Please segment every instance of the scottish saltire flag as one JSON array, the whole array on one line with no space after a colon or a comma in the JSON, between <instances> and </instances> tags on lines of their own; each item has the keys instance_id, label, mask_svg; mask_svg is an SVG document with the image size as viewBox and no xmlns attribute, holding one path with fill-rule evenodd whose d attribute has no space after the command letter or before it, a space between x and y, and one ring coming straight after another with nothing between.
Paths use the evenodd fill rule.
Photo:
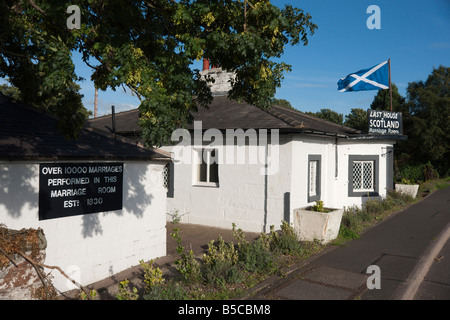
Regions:
<instances>
[{"instance_id":1,"label":"scottish saltire flag","mask_svg":"<svg viewBox=\"0 0 450 320\"><path fill-rule=\"evenodd\" d=\"M388 60L381 63L370 68L364 69L348 75L344 78L341 78L338 82L338 90L341 92L352 91L375 90L385 89L389 89L389 69Z\"/></svg>"}]
</instances>

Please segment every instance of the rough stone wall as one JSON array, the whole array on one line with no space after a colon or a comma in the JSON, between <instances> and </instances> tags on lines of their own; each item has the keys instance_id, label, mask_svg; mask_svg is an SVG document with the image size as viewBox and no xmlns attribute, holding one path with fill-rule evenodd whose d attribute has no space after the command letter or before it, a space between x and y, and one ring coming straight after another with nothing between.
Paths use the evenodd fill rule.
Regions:
<instances>
[{"instance_id":1,"label":"rough stone wall","mask_svg":"<svg viewBox=\"0 0 450 320\"><path fill-rule=\"evenodd\" d=\"M28 232L24 230L19 231L2 228L0 235L2 239L0 246L0 256L1 260L0 267L0 300L23 300L38 299L39 295L37 290L42 287L42 282L37 272L32 264L25 259L18 253L10 254L14 249L10 249L13 245L16 249L20 249L26 256L33 257L33 260L39 263L44 263L46 244L45 237L41 229L32 231L38 233L38 239L37 248L32 244L27 242L28 237L24 236L22 240L18 238ZM5 238L5 234L11 237L7 240Z\"/></svg>"}]
</instances>

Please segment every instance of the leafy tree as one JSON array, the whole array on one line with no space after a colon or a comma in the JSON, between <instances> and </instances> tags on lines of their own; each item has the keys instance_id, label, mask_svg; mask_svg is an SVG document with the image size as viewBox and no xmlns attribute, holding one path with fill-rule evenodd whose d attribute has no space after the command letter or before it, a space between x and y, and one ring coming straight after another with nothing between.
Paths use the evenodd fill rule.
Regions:
<instances>
[{"instance_id":1,"label":"leafy tree","mask_svg":"<svg viewBox=\"0 0 450 320\"><path fill-rule=\"evenodd\" d=\"M389 90L379 90L373 101L370 107L373 110L381 110L390 111L391 109L390 98L390 94ZM405 114L409 111L405 103L405 98L400 95L398 91L398 87L392 82L392 111L397 112L401 112Z\"/></svg>"},{"instance_id":2,"label":"leafy tree","mask_svg":"<svg viewBox=\"0 0 450 320\"><path fill-rule=\"evenodd\" d=\"M273 104L276 105L277 105L289 108L294 109L289 101L284 99L273 99Z\"/></svg>"},{"instance_id":3,"label":"leafy tree","mask_svg":"<svg viewBox=\"0 0 450 320\"><path fill-rule=\"evenodd\" d=\"M37 6L34 1L10 1L1 1L0 6L0 77L7 77L9 82L20 91L20 97L23 102L52 112L60 118L59 129L69 138L76 138L78 131L83 125L88 113L81 103L82 96L79 92L78 78L74 71L74 65L71 58L71 50L76 42L75 37L63 27L66 23L64 13L66 9L64 4L55 0L40 2L42 7Z\"/></svg>"},{"instance_id":4,"label":"leafy tree","mask_svg":"<svg viewBox=\"0 0 450 320\"><path fill-rule=\"evenodd\" d=\"M342 125L343 123L343 114L337 113L337 112L327 108L322 108L324 109L320 109L318 112L314 113L309 112L308 114L310 114L318 118L326 120Z\"/></svg>"},{"instance_id":5,"label":"leafy tree","mask_svg":"<svg viewBox=\"0 0 450 320\"><path fill-rule=\"evenodd\" d=\"M409 83L407 90L407 105L409 109L409 114L403 118L404 126L404 133L408 136L408 140L398 144L399 152L409 154L413 162L420 163L425 163L429 161L443 174L449 174L450 144L450 68L442 66L438 68L434 68L432 72L428 77L426 81L420 81Z\"/></svg>"},{"instance_id":6,"label":"leafy tree","mask_svg":"<svg viewBox=\"0 0 450 320\"><path fill-rule=\"evenodd\" d=\"M16 87L10 86L7 84L4 84L0 85L0 93L9 98L20 101L21 99L20 92Z\"/></svg>"},{"instance_id":7,"label":"leafy tree","mask_svg":"<svg viewBox=\"0 0 450 320\"><path fill-rule=\"evenodd\" d=\"M360 108L352 108L349 114L345 116L345 120L344 125L355 129L360 130L363 132L367 132L368 130L368 124L367 111Z\"/></svg>"},{"instance_id":8,"label":"leafy tree","mask_svg":"<svg viewBox=\"0 0 450 320\"><path fill-rule=\"evenodd\" d=\"M66 131L75 130L83 123L85 114L76 82L80 80L75 73L71 55L74 50L81 52L84 62L92 68L91 78L97 88L102 90L122 88L130 90L140 98L140 123L147 146L160 145L174 129L186 125L190 119L190 113L196 110L197 106L206 107L212 100L211 92L199 70L192 70L190 66L194 60L205 58L227 70L236 72L236 76L229 94L229 98L243 100L262 108L268 107L283 78L283 74L291 69L285 62L278 62L286 45L308 44L308 36L313 34L317 26L311 22L311 16L288 4L282 9L271 4L269 0L240 1L236 0L150 0L146 1L128 0L78 0L71 3L79 6L81 13L81 29L68 30L66 26L67 14L67 3L56 0L42 0L37 3L32 0L8 0L0 2L0 76L10 78L12 84L18 88L24 101L55 112L66 124Z\"/></svg>"}]
</instances>

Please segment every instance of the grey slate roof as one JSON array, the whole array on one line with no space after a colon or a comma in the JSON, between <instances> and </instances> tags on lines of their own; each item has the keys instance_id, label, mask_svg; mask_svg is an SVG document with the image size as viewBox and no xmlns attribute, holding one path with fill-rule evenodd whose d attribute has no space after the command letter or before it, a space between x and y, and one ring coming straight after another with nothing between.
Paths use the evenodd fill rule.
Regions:
<instances>
[{"instance_id":1,"label":"grey slate roof","mask_svg":"<svg viewBox=\"0 0 450 320\"><path fill-rule=\"evenodd\" d=\"M228 99L226 96L215 96L213 101L207 109L199 108L198 112L193 114L194 121L202 121L202 128L204 130L213 128L221 130L228 129L278 129L282 132L309 133L321 134L344 137L361 134L360 131L311 116L297 110L275 105L267 110L258 108L252 105L246 103ZM116 123L116 132L119 134L130 134L134 133L138 134L140 130L138 123L139 113L138 109L118 113L115 115ZM111 114L94 119L88 120L89 125L102 130L112 132L112 123ZM188 129L193 129L193 125L189 125Z\"/></svg>"},{"instance_id":2,"label":"grey slate roof","mask_svg":"<svg viewBox=\"0 0 450 320\"><path fill-rule=\"evenodd\" d=\"M67 140L56 128L58 120L50 114L11 101L0 94L0 159L9 160L52 160L75 159L120 160L158 160L169 161L171 157L168 153L158 149L145 149L134 141L93 128L86 127L82 131L78 140Z\"/></svg>"}]
</instances>

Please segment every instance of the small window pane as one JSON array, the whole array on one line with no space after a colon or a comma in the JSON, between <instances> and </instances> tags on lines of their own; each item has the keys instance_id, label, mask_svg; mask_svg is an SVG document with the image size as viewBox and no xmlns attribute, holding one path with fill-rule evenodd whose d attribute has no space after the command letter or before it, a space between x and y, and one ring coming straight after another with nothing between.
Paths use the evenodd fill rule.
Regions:
<instances>
[{"instance_id":1,"label":"small window pane","mask_svg":"<svg viewBox=\"0 0 450 320\"><path fill-rule=\"evenodd\" d=\"M362 184L361 182L362 176L361 178L361 173L362 163L358 161L354 161L356 162L353 162L353 189L357 190L361 189Z\"/></svg>"},{"instance_id":2,"label":"small window pane","mask_svg":"<svg viewBox=\"0 0 450 320\"><path fill-rule=\"evenodd\" d=\"M198 181L203 182L207 182L207 165L202 158L201 162L202 161L198 166Z\"/></svg>"},{"instance_id":3,"label":"small window pane","mask_svg":"<svg viewBox=\"0 0 450 320\"><path fill-rule=\"evenodd\" d=\"M169 178L170 171L169 164L166 164L163 170L163 184L164 188L169 189L169 182L170 176Z\"/></svg>"},{"instance_id":4,"label":"small window pane","mask_svg":"<svg viewBox=\"0 0 450 320\"><path fill-rule=\"evenodd\" d=\"M210 180L209 182L219 183L218 170L218 165L216 162L216 152L218 152L214 149L212 149L210 155L210 172L209 174Z\"/></svg>"}]
</instances>

